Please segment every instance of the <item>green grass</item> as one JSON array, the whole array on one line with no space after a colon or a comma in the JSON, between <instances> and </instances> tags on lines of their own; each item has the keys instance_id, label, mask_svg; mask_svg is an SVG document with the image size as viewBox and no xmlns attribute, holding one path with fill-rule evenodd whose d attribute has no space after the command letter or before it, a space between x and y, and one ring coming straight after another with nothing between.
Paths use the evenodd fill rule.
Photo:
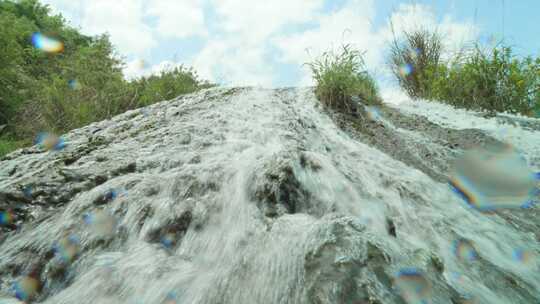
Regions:
<instances>
[{"instance_id":1,"label":"green grass","mask_svg":"<svg viewBox=\"0 0 540 304\"><path fill-rule=\"evenodd\" d=\"M411 98L420 98L438 101L462 108L486 111L492 113L500 112L519 113L525 115L538 117L540 106L540 57L519 57L513 54L513 48L502 44L489 48L482 47L478 42L474 47L468 49L464 48L459 54L451 56L446 60L440 60L444 51L440 36L436 33L423 30L418 30L408 33L404 33L403 38L394 40L391 46L389 64L399 84Z\"/></svg>"},{"instance_id":2,"label":"green grass","mask_svg":"<svg viewBox=\"0 0 540 304\"><path fill-rule=\"evenodd\" d=\"M19 141L5 137L0 137L0 158L21 147L25 146L25 142L21 141Z\"/></svg>"},{"instance_id":3,"label":"green grass","mask_svg":"<svg viewBox=\"0 0 540 304\"><path fill-rule=\"evenodd\" d=\"M207 82L201 80L193 70L182 66L148 77L127 81L122 73L125 64L115 50L107 35L93 36L86 36L70 26L61 16L51 12L50 8L38 0L0 0L0 55L0 125L6 125L0 145L0 154L4 154L25 143L29 143L40 132L48 132L60 134L96 121L107 119L129 110L172 98L212 86ZM34 46L30 38L35 31L60 41L64 44L63 52L49 53Z\"/></svg>"},{"instance_id":4,"label":"green grass","mask_svg":"<svg viewBox=\"0 0 540 304\"><path fill-rule=\"evenodd\" d=\"M430 96L433 79L437 73L437 70L441 63L442 42L439 34L423 29L419 29L411 32L403 32L403 39L394 39L390 47L390 55L389 62L391 70L400 85L411 98L429 98Z\"/></svg>"},{"instance_id":5,"label":"green grass","mask_svg":"<svg viewBox=\"0 0 540 304\"><path fill-rule=\"evenodd\" d=\"M346 111L350 109L353 96L359 96L363 103L372 105L381 103L381 99L375 81L367 71L364 62L362 53L354 49L349 45L345 45L337 52L331 51L325 52L322 56L307 64L311 69L316 85L315 92L317 97L323 105L333 108Z\"/></svg>"},{"instance_id":6,"label":"green grass","mask_svg":"<svg viewBox=\"0 0 540 304\"><path fill-rule=\"evenodd\" d=\"M514 55L511 47L501 45L490 49L482 49L479 44L460 58L455 59L453 64L439 68L439 72L433 84L431 94L434 99L444 100L452 105L468 109L485 110L493 113L500 112L518 113L531 116L536 116L535 112L540 106L540 58L534 59L530 57L520 58Z\"/></svg>"}]
</instances>

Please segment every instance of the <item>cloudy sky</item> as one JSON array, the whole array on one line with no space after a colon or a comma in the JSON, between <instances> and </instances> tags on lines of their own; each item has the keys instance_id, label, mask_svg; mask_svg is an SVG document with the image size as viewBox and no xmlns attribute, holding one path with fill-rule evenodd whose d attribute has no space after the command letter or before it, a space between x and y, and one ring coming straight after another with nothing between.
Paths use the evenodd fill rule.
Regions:
<instances>
[{"instance_id":1,"label":"cloudy sky","mask_svg":"<svg viewBox=\"0 0 540 304\"><path fill-rule=\"evenodd\" d=\"M45 0L56 12L60 12L74 26L89 34L109 33L119 53L126 58L127 65L124 71L128 77L136 77L154 72L174 64L193 66L203 78L226 85L257 85L269 87L311 85L310 73L303 64L328 49L348 42L366 53L366 61L369 68L384 86L391 85L385 65L386 44L392 36L390 22L398 31L418 26L425 26L441 31L449 51L476 38L485 43L492 43L503 38L518 49L522 54L538 54L540 50L540 41L534 32L538 27L536 15L540 8L540 0L451 0L445 1L349 0L93 0Z\"/></svg>"}]
</instances>

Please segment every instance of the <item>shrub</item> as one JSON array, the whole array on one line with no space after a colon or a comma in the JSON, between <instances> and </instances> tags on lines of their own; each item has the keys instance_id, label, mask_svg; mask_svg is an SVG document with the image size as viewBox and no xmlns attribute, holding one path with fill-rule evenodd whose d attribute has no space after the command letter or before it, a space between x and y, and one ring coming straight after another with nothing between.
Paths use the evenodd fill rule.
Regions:
<instances>
[{"instance_id":1,"label":"shrub","mask_svg":"<svg viewBox=\"0 0 540 304\"><path fill-rule=\"evenodd\" d=\"M144 106L158 101L169 100L183 94L191 93L204 88L208 88L214 85L204 81L200 80L196 73L191 69L183 66L179 66L171 69L164 70L158 75L153 75L136 80L131 83L137 93L138 106Z\"/></svg>"},{"instance_id":2,"label":"shrub","mask_svg":"<svg viewBox=\"0 0 540 304\"><path fill-rule=\"evenodd\" d=\"M422 29L403 33L404 38L400 40L394 38L390 51L390 67L399 84L411 98L426 98L430 97L431 82L436 75L438 67L440 66L440 60L442 49L441 39L438 33Z\"/></svg>"},{"instance_id":3,"label":"shrub","mask_svg":"<svg viewBox=\"0 0 540 304\"><path fill-rule=\"evenodd\" d=\"M439 99L456 106L470 109L485 110L492 112L502 112L519 113L527 115L533 115L534 111L540 104L539 90L540 86L540 58L535 59L528 57L521 59L514 56L510 47L504 46L496 47L488 51L484 51L477 45L473 50L440 73L438 80L434 82L432 97Z\"/></svg>"},{"instance_id":4,"label":"shrub","mask_svg":"<svg viewBox=\"0 0 540 304\"><path fill-rule=\"evenodd\" d=\"M4 136L4 137L0 136L0 157L9 153L17 149L22 147L28 143Z\"/></svg>"},{"instance_id":5,"label":"shrub","mask_svg":"<svg viewBox=\"0 0 540 304\"><path fill-rule=\"evenodd\" d=\"M23 144L31 143L36 134L44 131L60 134L96 121L106 119L125 111L211 86L206 82L200 80L192 70L182 67L128 83L122 74L123 63L116 55L107 35L91 37L83 35L76 29L70 27L60 15L51 15L48 6L40 4L38 0L0 0L0 74L0 125L7 125L0 143L0 156L5 153ZM45 52L33 46L30 37L37 32L53 37L61 41L65 48L60 52Z\"/></svg>"},{"instance_id":6,"label":"shrub","mask_svg":"<svg viewBox=\"0 0 540 304\"><path fill-rule=\"evenodd\" d=\"M391 48L389 64L399 84L411 98L421 98L435 100L451 104L455 106L469 109L484 110L491 112L502 112L519 113L527 115L537 115L540 104L540 58L535 59L531 57L519 58L513 55L511 47L501 45L486 51L477 44L473 49L467 50L446 61L441 60L441 53L442 49L440 35L426 30L417 30L410 33L404 33L404 37L400 40L394 39Z\"/></svg>"},{"instance_id":7,"label":"shrub","mask_svg":"<svg viewBox=\"0 0 540 304\"><path fill-rule=\"evenodd\" d=\"M316 85L315 92L318 99L325 105L337 109L346 110L350 110L351 100L352 96L358 96L361 100L367 104L381 104L381 99L379 96L377 87L374 80L368 73L365 68L362 53L351 48L350 45L344 45L339 53L331 52L326 52L319 58L307 64L311 69Z\"/></svg>"}]
</instances>

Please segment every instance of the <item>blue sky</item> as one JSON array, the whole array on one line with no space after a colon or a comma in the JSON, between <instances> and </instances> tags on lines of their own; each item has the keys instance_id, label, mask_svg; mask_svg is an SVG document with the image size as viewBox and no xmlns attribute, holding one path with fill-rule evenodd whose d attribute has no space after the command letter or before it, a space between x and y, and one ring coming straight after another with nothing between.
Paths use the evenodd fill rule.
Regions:
<instances>
[{"instance_id":1,"label":"blue sky","mask_svg":"<svg viewBox=\"0 0 540 304\"><path fill-rule=\"evenodd\" d=\"M269 87L308 85L312 84L309 72L303 64L330 48L349 43L366 52L366 64L384 88L394 85L385 65L386 46L391 37L390 20L397 32L421 26L436 29L442 34L449 54L477 39L488 44L503 40L516 47L518 54L540 54L540 44L537 13L540 9L540 0L451 0L445 1L351 0L116 0L43 0L57 12L62 13L70 23L88 34L109 33L118 51L126 60L126 77L138 77L180 64L191 66L204 78L226 85L257 85Z\"/></svg>"}]
</instances>

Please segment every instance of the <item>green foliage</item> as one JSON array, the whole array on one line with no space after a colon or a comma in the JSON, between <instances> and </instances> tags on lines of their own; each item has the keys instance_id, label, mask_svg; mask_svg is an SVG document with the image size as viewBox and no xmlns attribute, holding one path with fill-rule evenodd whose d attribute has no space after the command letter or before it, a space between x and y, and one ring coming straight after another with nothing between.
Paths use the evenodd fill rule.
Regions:
<instances>
[{"instance_id":1,"label":"green foliage","mask_svg":"<svg viewBox=\"0 0 540 304\"><path fill-rule=\"evenodd\" d=\"M362 53L353 49L348 45L344 45L339 53L333 52L326 52L319 58L307 64L311 69L314 78L316 82L316 87L315 92L318 99L325 105L336 109L349 110L352 96L358 96L367 104L379 104L381 102L375 82L365 69Z\"/></svg>"},{"instance_id":2,"label":"green foliage","mask_svg":"<svg viewBox=\"0 0 540 304\"><path fill-rule=\"evenodd\" d=\"M494 112L502 112L519 113L532 116L537 116L540 108L540 58L535 59L531 57L519 58L513 55L511 47L501 45L486 51L477 44L474 48L456 56L445 62L440 59L442 49L440 37L435 33L423 30L405 34L400 42L395 39L391 48L390 59L390 66L400 85L410 97L436 100L464 108ZM403 69L409 65L409 69Z\"/></svg>"},{"instance_id":3,"label":"green foliage","mask_svg":"<svg viewBox=\"0 0 540 304\"><path fill-rule=\"evenodd\" d=\"M519 113L532 116L535 110L540 104L540 58L528 57L521 59L514 56L510 47L502 46L494 48L488 52L481 50L478 45L473 51L450 66L441 68L437 79L433 83L432 98L442 100L459 107L496 112L502 112Z\"/></svg>"},{"instance_id":4,"label":"green foliage","mask_svg":"<svg viewBox=\"0 0 540 304\"><path fill-rule=\"evenodd\" d=\"M17 149L22 147L29 143L27 143L23 141L19 141L12 138L0 136L0 157L9 153Z\"/></svg>"},{"instance_id":5,"label":"green foliage","mask_svg":"<svg viewBox=\"0 0 540 304\"><path fill-rule=\"evenodd\" d=\"M122 75L123 62L114 55L114 49L107 35L92 37L83 35L66 23L62 16L53 16L47 6L40 4L38 0L22 0L16 1L0 0L0 82L0 125L8 124L0 143L0 155L24 143L29 143L38 132L44 131L62 133L85 125L92 122L108 118L128 110L208 87L208 83L201 81L193 71L182 67L157 75L128 82ZM34 47L31 42L32 34L38 32L64 42L64 50L59 53L46 53Z\"/></svg>"},{"instance_id":6,"label":"green foliage","mask_svg":"<svg viewBox=\"0 0 540 304\"><path fill-rule=\"evenodd\" d=\"M406 91L408 95L414 98L425 98L430 95L431 81L436 74L440 63L440 58L442 50L442 45L440 36L436 32L432 32L422 29L411 32L405 32L403 40L394 39L390 52L390 67L394 75L397 79L401 87Z\"/></svg>"},{"instance_id":7,"label":"green foliage","mask_svg":"<svg viewBox=\"0 0 540 304\"><path fill-rule=\"evenodd\" d=\"M138 96L138 105L143 106L150 104L156 101L169 100L183 94L191 93L200 89L211 87L212 85L199 79L196 73L191 69L182 66L162 71L159 75L153 75L133 81L132 83Z\"/></svg>"}]
</instances>

